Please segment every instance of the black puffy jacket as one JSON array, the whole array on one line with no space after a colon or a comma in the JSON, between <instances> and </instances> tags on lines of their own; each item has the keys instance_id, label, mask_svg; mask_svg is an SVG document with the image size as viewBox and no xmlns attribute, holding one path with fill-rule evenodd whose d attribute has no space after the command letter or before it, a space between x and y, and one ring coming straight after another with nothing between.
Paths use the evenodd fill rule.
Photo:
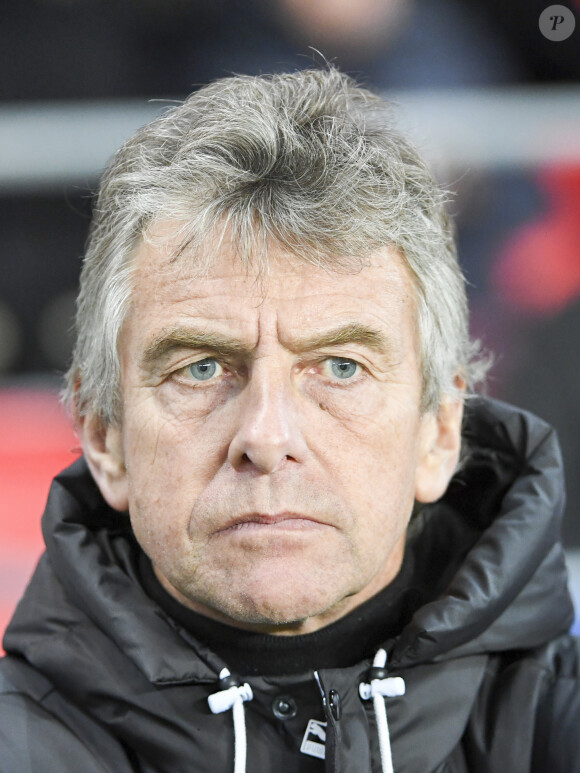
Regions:
<instances>
[{"instance_id":1,"label":"black puffy jacket","mask_svg":"<svg viewBox=\"0 0 580 773\"><path fill-rule=\"evenodd\" d=\"M558 532L563 502L561 460L553 431L535 417L488 400L478 400L469 411L464 434L469 455L442 500L414 517L408 538L419 559L432 564L440 585L439 595L419 610L395 639L385 642L388 675L404 678L406 694L379 700L386 706L395 773L531 773L580 773L580 733L579 644L567 634L573 615ZM55 479L42 523L47 549L5 635L6 656L0 666L0 773L229 773L234 770L233 712L211 713L207 697L220 690L219 673L226 664L172 621L141 589L137 571L138 549L125 519L108 510L81 459ZM377 723L373 701L361 698L359 686L369 681L370 661L342 669L325 669L296 676L250 678L253 699L244 703L248 773L311 771L352 773L381 772ZM292 698L297 714L281 720L272 709L280 695ZM299 751L305 735L324 754L324 761ZM309 719L318 720L307 735Z\"/></svg>"}]
</instances>

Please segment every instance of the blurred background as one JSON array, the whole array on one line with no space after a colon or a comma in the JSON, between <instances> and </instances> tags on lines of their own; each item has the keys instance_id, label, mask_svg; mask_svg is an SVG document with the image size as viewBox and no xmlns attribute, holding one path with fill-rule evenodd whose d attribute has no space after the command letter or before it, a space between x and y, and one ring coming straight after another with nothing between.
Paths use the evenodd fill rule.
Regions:
<instances>
[{"instance_id":1,"label":"blurred background","mask_svg":"<svg viewBox=\"0 0 580 773\"><path fill-rule=\"evenodd\" d=\"M557 427L564 452L569 494L564 530L575 595L580 594L580 0L565 3L579 24L566 40L553 41L541 33L537 19L550 3L527 0L249 0L2 0L0 23L0 634L42 550L40 519L51 477L78 456L78 444L56 397L70 354L74 300L95 185L109 157L126 138L165 107L216 77L237 73L273 72L319 65L326 58L393 100L401 123L422 148L439 179L455 192L451 208L457 224L461 260L470 285L473 331L497 355L488 393L535 411Z\"/></svg>"}]
</instances>

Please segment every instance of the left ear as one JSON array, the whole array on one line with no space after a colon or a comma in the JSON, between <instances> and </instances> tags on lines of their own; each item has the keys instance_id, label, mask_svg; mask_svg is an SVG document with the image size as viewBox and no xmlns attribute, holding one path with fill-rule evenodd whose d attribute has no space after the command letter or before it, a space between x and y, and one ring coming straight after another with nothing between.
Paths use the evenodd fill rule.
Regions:
<instances>
[{"instance_id":1,"label":"left ear","mask_svg":"<svg viewBox=\"0 0 580 773\"><path fill-rule=\"evenodd\" d=\"M415 481L415 500L424 503L433 502L440 498L445 492L458 464L461 444L461 428L463 413L463 400L461 396L456 398L444 398L436 413L428 413L423 416L420 443L420 452Z\"/></svg>"}]
</instances>

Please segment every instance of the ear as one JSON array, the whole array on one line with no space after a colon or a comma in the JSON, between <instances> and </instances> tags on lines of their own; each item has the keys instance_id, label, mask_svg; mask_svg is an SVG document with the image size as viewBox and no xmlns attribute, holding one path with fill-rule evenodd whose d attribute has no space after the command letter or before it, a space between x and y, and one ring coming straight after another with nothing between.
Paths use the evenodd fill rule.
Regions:
<instances>
[{"instance_id":1,"label":"ear","mask_svg":"<svg viewBox=\"0 0 580 773\"><path fill-rule=\"evenodd\" d=\"M415 489L415 500L424 503L433 502L440 498L445 492L458 464L461 442L461 428L463 413L463 398L445 398L436 413L428 413L423 416L423 425L421 430L419 463L416 470Z\"/></svg>"},{"instance_id":2,"label":"ear","mask_svg":"<svg viewBox=\"0 0 580 773\"><path fill-rule=\"evenodd\" d=\"M93 477L106 501L113 509L124 512L128 510L128 491L121 428L110 424L105 426L101 417L92 414L78 418L78 430L86 460Z\"/></svg>"}]
</instances>

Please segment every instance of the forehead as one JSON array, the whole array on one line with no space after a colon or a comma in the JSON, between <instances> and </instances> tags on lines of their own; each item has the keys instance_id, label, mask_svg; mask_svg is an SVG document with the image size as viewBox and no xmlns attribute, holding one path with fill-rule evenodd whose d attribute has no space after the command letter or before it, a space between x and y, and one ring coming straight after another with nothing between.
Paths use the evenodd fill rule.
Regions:
<instances>
[{"instance_id":1,"label":"forehead","mask_svg":"<svg viewBox=\"0 0 580 773\"><path fill-rule=\"evenodd\" d=\"M266 256L250 256L250 261L243 261L228 237L203 246L208 258L201 269L196 256L187 251L179 255L178 224L165 220L155 225L139 245L135 253L130 317L139 317L140 325L164 321L170 316L203 318L250 323L274 309L282 324L286 318L290 324L306 327L316 326L333 317L360 317L394 328L403 324L414 328L415 306L415 291L407 268L402 258L394 249L386 248L376 251L363 260L353 259L353 269L333 267L331 256L324 267L310 264L276 243L269 244ZM261 258L265 268L262 272L258 270L256 257Z\"/></svg>"}]
</instances>

